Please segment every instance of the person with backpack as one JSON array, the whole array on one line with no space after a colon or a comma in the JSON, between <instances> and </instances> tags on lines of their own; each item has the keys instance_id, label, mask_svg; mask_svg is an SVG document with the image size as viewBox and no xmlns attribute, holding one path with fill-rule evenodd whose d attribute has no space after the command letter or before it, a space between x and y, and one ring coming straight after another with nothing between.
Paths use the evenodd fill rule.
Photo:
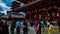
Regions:
<instances>
[{"instance_id":1,"label":"person with backpack","mask_svg":"<svg viewBox=\"0 0 60 34\"><path fill-rule=\"evenodd\" d=\"M16 34L20 34L20 21L16 21L16 30L17 30Z\"/></svg>"}]
</instances>

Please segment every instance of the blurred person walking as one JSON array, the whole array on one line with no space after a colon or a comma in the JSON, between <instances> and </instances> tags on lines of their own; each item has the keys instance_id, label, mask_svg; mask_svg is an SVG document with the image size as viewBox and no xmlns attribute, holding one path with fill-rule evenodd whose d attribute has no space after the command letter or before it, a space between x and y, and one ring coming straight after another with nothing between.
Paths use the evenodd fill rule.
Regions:
<instances>
[{"instance_id":1,"label":"blurred person walking","mask_svg":"<svg viewBox=\"0 0 60 34\"><path fill-rule=\"evenodd\" d=\"M36 19L34 22L34 28L37 28L38 24L38 21Z\"/></svg>"},{"instance_id":2,"label":"blurred person walking","mask_svg":"<svg viewBox=\"0 0 60 34\"><path fill-rule=\"evenodd\" d=\"M28 34L28 24L26 20L24 20L23 25L24 26L23 29L23 34Z\"/></svg>"},{"instance_id":3,"label":"blurred person walking","mask_svg":"<svg viewBox=\"0 0 60 34\"><path fill-rule=\"evenodd\" d=\"M44 31L45 31L45 25L43 20L41 20L41 30Z\"/></svg>"},{"instance_id":4,"label":"blurred person walking","mask_svg":"<svg viewBox=\"0 0 60 34\"><path fill-rule=\"evenodd\" d=\"M41 22L39 22L39 24L38 33L41 34Z\"/></svg>"},{"instance_id":5,"label":"blurred person walking","mask_svg":"<svg viewBox=\"0 0 60 34\"><path fill-rule=\"evenodd\" d=\"M35 30L36 32L36 34L38 34L38 25Z\"/></svg>"},{"instance_id":6,"label":"blurred person walking","mask_svg":"<svg viewBox=\"0 0 60 34\"><path fill-rule=\"evenodd\" d=\"M53 32L54 28L53 24L54 26L54 23L50 22L50 25L48 30L48 34L51 34Z\"/></svg>"},{"instance_id":7,"label":"blurred person walking","mask_svg":"<svg viewBox=\"0 0 60 34\"><path fill-rule=\"evenodd\" d=\"M9 31L6 19L4 18L0 19L2 20L2 25L3 23L2 28L2 34L9 34Z\"/></svg>"},{"instance_id":8,"label":"blurred person walking","mask_svg":"<svg viewBox=\"0 0 60 34\"><path fill-rule=\"evenodd\" d=\"M33 21L30 21L30 24L32 28L33 26Z\"/></svg>"},{"instance_id":9,"label":"blurred person walking","mask_svg":"<svg viewBox=\"0 0 60 34\"><path fill-rule=\"evenodd\" d=\"M1 18L0 19L0 34L3 34L2 30L3 26L3 24Z\"/></svg>"},{"instance_id":10,"label":"blurred person walking","mask_svg":"<svg viewBox=\"0 0 60 34\"><path fill-rule=\"evenodd\" d=\"M17 21L16 24L16 30L17 30L16 34L20 34L20 24L21 26L20 21Z\"/></svg>"},{"instance_id":11,"label":"blurred person walking","mask_svg":"<svg viewBox=\"0 0 60 34\"><path fill-rule=\"evenodd\" d=\"M50 25L50 21L48 21L47 23L48 29Z\"/></svg>"},{"instance_id":12,"label":"blurred person walking","mask_svg":"<svg viewBox=\"0 0 60 34\"><path fill-rule=\"evenodd\" d=\"M10 28L11 34L14 34L15 25L15 21L13 20L11 20L11 27Z\"/></svg>"}]
</instances>

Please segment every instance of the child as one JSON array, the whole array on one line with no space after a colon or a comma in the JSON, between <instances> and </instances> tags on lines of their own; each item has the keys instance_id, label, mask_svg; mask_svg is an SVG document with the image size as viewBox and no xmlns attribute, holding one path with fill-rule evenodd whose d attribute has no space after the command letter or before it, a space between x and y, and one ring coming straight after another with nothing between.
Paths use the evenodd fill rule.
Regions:
<instances>
[{"instance_id":1,"label":"child","mask_svg":"<svg viewBox=\"0 0 60 34\"><path fill-rule=\"evenodd\" d=\"M50 23L49 29L48 30L48 34L52 34L50 33L53 32L53 23Z\"/></svg>"}]
</instances>

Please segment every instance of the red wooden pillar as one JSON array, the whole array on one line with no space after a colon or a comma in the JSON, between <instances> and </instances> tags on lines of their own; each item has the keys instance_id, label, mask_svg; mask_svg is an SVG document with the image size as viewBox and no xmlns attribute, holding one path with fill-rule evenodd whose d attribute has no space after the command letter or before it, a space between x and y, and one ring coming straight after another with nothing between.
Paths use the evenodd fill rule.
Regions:
<instances>
[{"instance_id":1,"label":"red wooden pillar","mask_svg":"<svg viewBox=\"0 0 60 34\"><path fill-rule=\"evenodd\" d=\"M47 21L48 19L48 10L46 10L45 14L47 15L45 16Z\"/></svg>"},{"instance_id":2,"label":"red wooden pillar","mask_svg":"<svg viewBox=\"0 0 60 34\"><path fill-rule=\"evenodd\" d=\"M60 21L60 7L58 7L58 16L59 14L58 18Z\"/></svg>"},{"instance_id":3,"label":"red wooden pillar","mask_svg":"<svg viewBox=\"0 0 60 34\"><path fill-rule=\"evenodd\" d=\"M32 20L32 16L30 11L28 11L26 15L28 16L25 18L29 17L30 22Z\"/></svg>"},{"instance_id":4,"label":"red wooden pillar","mask_svg":"<svg viewBox=\"0 0 60 34\"><path fill-rule=\"evenodd\" d=\"M38 20L38 13L35 14L35 19Z\"/></svg>"},{"instance_id":5,"label":"red wooden pillar","mask_svg":"<svg viewBox=\"0 0 60 34\"><path fill-rule=\"evenodd\" d=\"M28 11L28 13L30 21L32 20L32 16L30 11Z\"/></svg>"},{"instance_id":6,"label":"red wooden pillar","mask_svg":"<svg viewBox=\"0 0 60 34\"><path fill-rule=\"evenodd\" d=\"M31 13L30 12L30 22L32 19Z\"/></svg>"}]
</instances>

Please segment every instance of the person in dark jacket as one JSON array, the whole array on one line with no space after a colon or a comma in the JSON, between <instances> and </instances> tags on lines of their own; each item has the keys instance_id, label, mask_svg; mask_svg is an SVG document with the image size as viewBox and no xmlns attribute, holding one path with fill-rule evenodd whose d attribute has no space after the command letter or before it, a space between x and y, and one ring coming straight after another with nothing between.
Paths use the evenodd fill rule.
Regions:
<instances>
[{"instance_id":1,"label":"person in dark jacket","mask_svg":"<svg viewBox=\"0 0 60 34\"><path fill-rule=\"evenodd\" d=\"M15 22L13 19L11 22L11 27L10 28L11 34L14 34Z\"/></svg>"},{"instance_id":2,"label":"person in dark jacket","mask_svg":"<svg viewBox=\"0 0 60 34\"><path fill-rule=\"evenodd\" d=\"M26 21L27 20L24 20L23 25L24 26L23 29L23 34L28 34L28 25Z\"/></svg>"},{"instance_id":3,"label":"person in dark jacket","mask_svg":"<svg viewBox=\"0 0 60 34\"><path fill-rule=\"evenodd\" d=\"M2 31L3 33L1 34L9 34L8 27L7 23L5 19L2 19L2 23L3 27L2 25Z\"/></svg>"},{"instance_id":4,"label":"person in dark jacket","mask_svg":"<svg viewBox=\"0 0 60 34\"><path fill-rule=\"evenodd\" d=\"M20 34L20 29L21 23L20 25L21 22L20 21L16 21L16 31L17 29L16 33L19 34Z\"/></svg>"},{"instance_id":5,"label":"person in dark jacket","mask_svg":"<svg viewBox=\"0 0 60 34\"><path fill-rule=\"evenodd\" d=\"M1 19L0 20L0 34L4 33L2 31L3 25Z\"/></svg>"},{"instance_id":6,"label":"person in dark jacket","mask_svg":"<svg viewBox=\"0 0 60 34\"><path fill-rule=\"evenodd\" d=\"M41 34L41 23L39 21L39 24L38 33Z\"/></svg>"}]
</instances>

